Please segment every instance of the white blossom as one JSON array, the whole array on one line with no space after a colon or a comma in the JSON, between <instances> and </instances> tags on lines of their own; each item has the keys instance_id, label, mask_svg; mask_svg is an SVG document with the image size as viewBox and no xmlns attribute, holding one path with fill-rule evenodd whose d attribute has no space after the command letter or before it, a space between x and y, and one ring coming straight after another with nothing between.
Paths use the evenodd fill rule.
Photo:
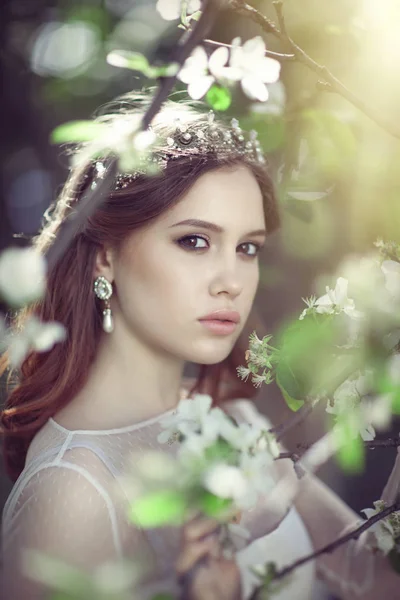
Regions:
<instances>
[{"instance_id":1,"label":"white blossom","mask_svg":"<svg viewBox=\"0 0 400 600\"><path fill-rule=\"evenodd\" d=\"M370 315L384 317L397 315L400 308L400 265L397 261L389 260L385 260L381 264L378 253L371 253L365 256L355 256L351 255L344 260L337 270L348 280L352 298L355 300L358 310L362 312L366 316Z\"/></svg>"},{"instance_id":2,"label":"white blossom","mask_svg":"<svg viewBox=\"0 0 400 600\"><path fill-rule=\"evenodd\" d=\"M362 318L363 314L356 310L354 300L349 298L347 294L348 290L348 279L341 277L339 277L336 282L335 289L330 289L327 285L326 290L326 294L318 298L314 303L314 307L317 313L324 314L336 314L343 312L353 318Z\"/></svg>"},{"instance_id":3,"label":"white blossom","mask_svg":"<svg viewBox=\"0 0 400 600\"><path fill-rule=\"evenodd\" d=\"M21 306L37 300L42 296L45 290L46 282L46 263L44 257L32 248L7 248L0 256L0 294L6 302L13 306Z\"/></svg>"},{"instance_id":4,"label":"white blossom","mask_svg":"<svg viewBox=\"0 0 400 600\"><path fill-rule=\"evenodd\" d=\"M221 46L214 51L209 58L203 46L197 46L186 60L177 77L188 86L188 94L194 99L199 99L205 95L215 81L224 84L240 81L244 93L253 100L266 101L268 97L267 83L274 83L279 79L280 69L280 63L274 59L265 56L265 43L259 35L247 41L241 46L241 38L234 38L230 54L227 47Z\"/></svg>"},{"instance_id":5,"label":"white blossom","mask_svg":"<svg viewBox=\"0 0 400 600\"><path fill-rule=\"evenodd\" d=\"M369 369L364 372L360 372L356 375L346 380L337 388L333 394L333 405L332 407L328 400L326 411L331 414L340 415L349 411L355 408L360 404L362 397L366 395L371 389L373 372Z\"/></svg>"},{"instance_id":6,"label":"white blossom","mask_svg":"<svg viewBox=\"0 0 400 600\"><path fill-rule=\"evenodd\" d=\"M183 423L179 424L179 429L184 437L180 450L180 455L183 456L194 454L200 457L204 454L205 450L215 443L220 435L222 424L228 421L227 415L219 408L217 407L211 410L201 418L200 431L193 431L193 426Z\"/></svg>"},{"instance_id":7,"label":"white blossom","mask_svg":"<svg viewBox=\"0 0 400 600\"><path fill-rule=\"evenodd\" d=\"M255 427L247 423L241 423L237 425L228 420L221 422L220 435L234 448L242 452L247 451L256 446L257 443L261 435L261 431Z\"/></svg>"},{"instance_id":8,"label":"white blossom","mask_svg":"<svg viewBox=\"0 0 400 600\"><path fill-rule=\"evenodd\" d=\"M30 351L45 352L51 349L57 343L66 340L66 331L63 325L57 322L42 322L32 314L27 320L21 332L7 336L6 341L10 362L13 367L19 366L26 356Z\"/></svg>"},{"instance_id":9,"label":"white blossom","mask_svg":"<svg viewBox=\"0 0 400 600\"><path fill-rule=\"evenodd\" d=\"M276 484L271 474L271 467L273 463L272 457L267 451L253 455L246 453L241 454L239 462L239 467L247 483L247 488L245 494L235 496L235 500L239 508L247 509L254 506L259 495L264 495L270 492Z\"/></svg>"},{"instance_id":10,"label":"white blossom","mask_svg":"<svg viewBox=\"0 0 400 600\"><path fill-rule=\"evenodd\" d=\"M243 381L247 381L248 378L252 373L250 369L246 367L242 366L238 366L236 370L237 370L238 375Z\"/></svg>"},{"instance_id":11,"label":"white blossom","mask_svg":"<svg viewBox=\"0 0 400 600\"><path fill-rule=\"evenodd\" d=\"M394 534L394 530L392 526L387 517L375 523L369 528L369 531L374 534L378 548L386 555L394 548L395 544ZM367 508L361 511L365 513L367 520L374 516L381 512L377 509Z\"/></svg>"},{"instance_id":12,"label":"white blossom","mask_svg":"<svg viewBox=\"0 0 400 600\"><path fill-rule=\"evenodd\" d=\"M308 298L302 298L303 302L307 305L307 308L303 310L299 317L299 320L303 320L308 313L308 312L314 308L315 303L317 299L315 295L313 295Z\"/></svg>"},{"instance_id":13,"label":"white blossom","mask_svg":"<svg viewBox=\"0 0 400 600\"><path fill-rule=\"evenodd\" d=\"M265 43L261 36L257 36L241 44L240 36L232 40L232 46L229 64L232 69L231 77L240 80L243 91L249 98L263 102L269 99L268 89L266 84L270 83L274 83L279 79L280 71L280 63L275 59L265 56L266 48Z\"/></svg>"},{"instance_id":14,"label":"white blossom","mask_svg":"<svg viewBox=\"0 0 400 600\"><path fill-rule=\"evenodd\" d=\"M239 467L226 464L221 462L213 465L211 468L206 471L203 477L203 483L206 489L215 495L221 498L234 500L246 496L248 487L246 478Z\"/></svg>"},{"instance_id":15,"label":"white blossom","mask_svg":"<svg viewBox=\"0 0 400 600\"><path fill-rule=\"evenodd\" d=\"M192 398L181 400L173 414L166 417L160 422L165 431L161 432L157 438L159 443L164 443L168 441L171 436L178 432L188 435L191 432L198 432L202 425L203 421L210 410L212 403L212 397L206 394L197 394Z\"/></svg>"},{"instance_id":16,"label":"white blossom","mask_svg":"<svg viewBox=\"0 0 400 600\"><path fill-rule=\"evenodd\" d=\"M381 265L381 269L384 275L385 279L385 287L393 301L398 304L400 300L400 265L397 261L389 260L384 260Z\"/></svg>"},{"instance_id":17,"label":"white blossom","mask_svg":"<svg viewBox=\"0 0 400 600\"><path fill-rule=\"evenodd\" d=\"M208 490L219 497L232 500L238 508L244 509L248 509L254 506L257 500L259 494L266 494L271 491L275 484L274 478L270 475L270 467L272 463L272 457L266 453L259 453L255 455L251 455L248 453L241 453L238 466L229 465L224 463L217 463L207 470L203 478L203 483Z\"/></svg>"},{"instance_id":18,"label":"white blossom","mask_svg":"<svg viewBox=\"0 0 400 600\"><path fill-rule=\"evenodd\" d=\"M156 9L164 20L175 20L179 18L181 13L182 0L158 0L156 5ZM201 9L201 0L188 0L187 10L187 14L189 15Z\"/></svg>"},{"instance_id":19,"label":"white blossom","mask_svg":"<svg viewBox=\"0 0 400 600\"><path fill-rule=\"evenodd\" d=\"M345 418L348 429L351 433L353 439L360 435L364 441L368 441L372 440L376 437L376 433L373 424L372 414L371 410L365 411L362 406L366 406L366 401L362 399L371 389L373 372L367 369L366 371L344 381L335 391L333 395L333 405L328 401L326 408L326 412ZM368 412L368 420L365 419Z\"/></svg>"},{"instance_id":20,"label":"white blossom","mask_svg":"<svg viewBox=\"0 0 400 600\"><path fill-rule=\"evenodd\" d=\"M196 99L202 98L207 92L215 80L214 76L209 73L209 60L206 52L204 48L198 45L193 51L189 57L186 60L182 68L179 72L177 76L180 80L188 85L188 93L191 98Z\"/></svg>"},{"instance_id":21,"label":"white blossom","mask_svg":"<svg viewBox=\"0 0 400 600\"><path fill-rule=\"evenodd\" d=\"M257 442L256 447L256 451L266 451L270 453L273 458L277 458L280 454L280 450L279 445L274 434L266 430L263 430L261 436Z\"/></svg>"}]
</instances>

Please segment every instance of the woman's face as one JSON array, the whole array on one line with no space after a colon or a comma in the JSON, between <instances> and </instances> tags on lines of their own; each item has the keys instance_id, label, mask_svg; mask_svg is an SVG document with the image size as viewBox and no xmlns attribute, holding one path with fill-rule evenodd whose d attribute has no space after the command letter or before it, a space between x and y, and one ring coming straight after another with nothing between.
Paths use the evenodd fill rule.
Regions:
<instances>
[{"instance_id":1,"label":"woman's face","mask_svg":"<svg viewBox=\"0 0 400 600\"><path fill-rule=\"evenodd\" d=\"M113 262L113 278L116 291L111 302L116 328L125 327L136 338L159 353L172 355L185 361L204 364L218 363L228 356L244 326L252 306L259 279L258 251L265 241L265 221L261 191L253 174L247 167L241 165L234 168L212 171L201 176L182 200L147 226L130 234ZM199 319L222 308L239 312L240 320L233 332L219 335L206 327ZM203 224L180 224L187 220L203 221Z\"/></svg>"}]
</instances>

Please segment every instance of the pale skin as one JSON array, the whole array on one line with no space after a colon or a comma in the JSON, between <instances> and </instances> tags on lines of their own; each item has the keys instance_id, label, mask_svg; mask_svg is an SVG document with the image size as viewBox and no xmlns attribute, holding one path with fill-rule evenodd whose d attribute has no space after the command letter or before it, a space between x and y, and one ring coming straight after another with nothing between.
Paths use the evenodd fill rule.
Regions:
<instances>
[{"instance_id":1,"label":"pale skin","mask_svg":"<svg viewBox=\"0 0 400 600\"><path fill-rule=\"evenodd\" d=\"M117 252L107 247L98 253L93 279L101 274L113 283L115 291L111 299L111 307L114 320L114 332L104 335L84 388L55 418L67 428L73 428L79 414L79 428L102 429L123 426L156 416L176 406L179 399L185 361L201 364L217 364L229 355L249 315L259 281L258 250L265 242L265 222L262 195L255 177L245 165L209 172L200 177L181 201L144 228L132 233ZM232 309L239 312L241 320L235 332L229 335L217 336L205 328L197 319L219 309ZM187 219L201 220L219 227L223 232L212 231L206 227L176 224ZM177 242L187 235L184 243ZM257 230L262 233L248 235Z\"/></svg>"}]
</instances>

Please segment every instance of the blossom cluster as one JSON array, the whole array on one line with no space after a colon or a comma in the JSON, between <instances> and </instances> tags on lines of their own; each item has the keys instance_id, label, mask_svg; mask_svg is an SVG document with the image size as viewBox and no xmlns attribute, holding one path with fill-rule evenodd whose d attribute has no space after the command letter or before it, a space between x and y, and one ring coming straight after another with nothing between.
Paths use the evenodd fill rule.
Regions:
<instances>
[{"instance_id":1,"label":"blossom cluster","mask_svg":"<svg viewBox=\"0 0 400 600\"><path fill-rule=\"evenodd\" d=\"M209 57L203 46L196 47L183 65L177 76L180 80L188 85L188 94L194 99L199 99L203 97L214 83L217 82L222 85L232 85L239 82L243 91L250 99L264 102L268 100L269 94L267 85L278 81L280 73L280 64L276 59L266 56L266 48L265 43L261 36L257 36L241 44L241 38L237 37L232 40L230 50L225 46L218 47Z\"/></svg>"},{"instance_id":2,"label":"blossom cluster","mask_svg":"<svg viewBox=\"0 0 400 600\"><path fill-rule=\"evenodd\" d=\"M9 248L0 254L0 298L6 301L11 307L22 307L41 298L44 294L46 282L46 264L44 258L32 248ZM7 350L11 366L15 367L19 366L30 351L45 352L51 349L55 344L66 340L66 328L59 322L43 322L33 315L26 319L23 329L17 332L11 331L0 318L0 352Z\"/></svg>"},{"instance_id":3,"label":"blossom cluster","mask_svg":"<svg viewBox=\"0 0 400 600\"><path fill-rule=\"evenodd\" d=\"M166 443L179 438L180 445L178 456L187 465L199 460L203 466L200 477L202 486L217 497L230 500L240 509L253 506L259 493L266 493L272 489L274 482L269 468L274 460L279 454L279 448L273 435L266 430L261 430L247 423L237 423L227 414L218 407L212 407L212 398L205 394L197 394L192 398L182 400L173 414L165 418L161 423L163 429L158 438L159 443Z\"/></svg>"},{"instance_id":4,"label":"blossom cluster","mask_svg":"<svg viewBox=\"0 0 400 600\"><path fill-rule=\"evenodd\" d=\"M386 555L396 547L397 540L400 540L400 512L397 511L378 521L374 524L370 526L369 530L373 535L373 541L368 544L374 548L378 548ZM370 508L366 508L362 510L368 519L382 512L386 507L386 502L379 500L374 503L374 509Z\"/></svg>"}]
</instances>

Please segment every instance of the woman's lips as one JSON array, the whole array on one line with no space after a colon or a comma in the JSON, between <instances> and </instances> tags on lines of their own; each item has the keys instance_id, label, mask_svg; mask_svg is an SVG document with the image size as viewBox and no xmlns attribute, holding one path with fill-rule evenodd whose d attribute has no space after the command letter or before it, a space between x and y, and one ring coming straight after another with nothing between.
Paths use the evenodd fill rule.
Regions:
<instances>
[{"instance_id":1,"label":"woman's lips","mask_svg":"<svg viewBox=\"0 0 400 600\"><path fill-rule=\"evenodd\" d=\"M199 321L209 330L213 333L217 335L228 335L234 332L238 324L232 321L228 321L213 319L203 319Z\"/></svg>"}]
</instances>

